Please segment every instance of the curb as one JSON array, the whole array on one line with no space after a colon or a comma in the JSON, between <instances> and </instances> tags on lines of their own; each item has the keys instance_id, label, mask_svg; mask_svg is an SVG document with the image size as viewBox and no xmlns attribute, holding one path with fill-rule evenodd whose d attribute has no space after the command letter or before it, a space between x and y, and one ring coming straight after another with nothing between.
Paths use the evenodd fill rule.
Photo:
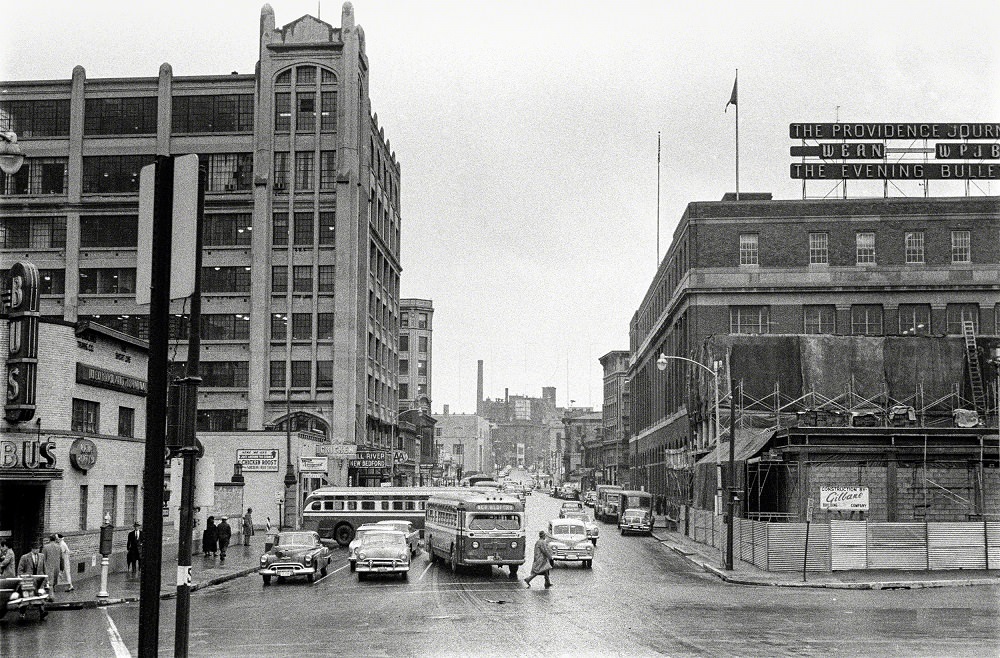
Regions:
<instances>
[{"instance_id":1,"label":"curb","mask_svg":"<svg viewBox=\"0 0 1000 658\"><path fill-rule=\"evenodd\" d=\"M773 581L735 577L727 572L692 556L696 556L696 552L690 552L666 539L653 535L659 542L692 564L715 576L724 582L736 585L847 590L870 590L874 591L889 590L979 586L1000 584L1000 579L958 579L915 581L830 582L813 582Z\"/></svg>"},{"instance_id":2,"label":"curb","mask_svg":"<svg viewBox=\"0 0 1000 658\"><path fill-rule=\"evenodd\" d=\"M45 606L48 611L55 611L89 609L139 602L139 596L132 596L128 597L76 601L52 603ZM257 571L258 567L255 566L215 577L206 581L194 584L190 588L191 592L210 587L252 574ZM177 595L176 591L169 591L165 592L161 590L159 599L163 600L174 599Z\"/></svg>"}]
</instances>

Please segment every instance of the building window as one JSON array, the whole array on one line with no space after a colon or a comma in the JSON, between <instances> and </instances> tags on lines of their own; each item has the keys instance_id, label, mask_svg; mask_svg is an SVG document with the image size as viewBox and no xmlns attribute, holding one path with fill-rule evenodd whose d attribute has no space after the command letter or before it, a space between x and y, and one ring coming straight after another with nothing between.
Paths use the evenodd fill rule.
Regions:
<instances>
[{"instance_id":1,"label":"building window","mask_svg":"<svg viewBox=\"0 0 1000 658\"><path fill-rule=\"evenodd\" d=\"M311 384L311 361L291 361L291 388L310 388Z\"/></svg>"},{"instance_id":2,"label":"building window","mask_svg":"<svg viewBox=\"0 0 1000 658\"><path fill-rule=\"evenodd\" d=\"M335 212L331 211L323 211L319 213L319 245L335 245Z\"/></svg>"},{"instance_id":3,"label":"building window","mask_svg":"<svg viewBox=\"0 0 1000 658\"><path fill-rule=\"evenodd\" d=\"M312 336L312 313L293 313L292 318L292 340L311 340Z\"/></svg>"},{"instance_id":4,"label":"building window","mask_svg":"<svg viewBox=\"0 0 1000 658\"><path fill-rule=\"evenodd\" d=\"M297 92L296 97L297 112L296 119L296 132L301 133L305 132L310 133L315 131L316 125L316 119L315 92Z\"/></svg>"},{"instance_id":5,"label":"building window","mask_svg":"<svg viewBox=\"0 0 1000 658\"><path fill-rule=\"evenodd\" d=\"M878 336L883 334L883 309L881 305L875 304L863 304L851 306L852 335L863 335Z\"/></svg>"},{"instance_id":6,"label":"building window","mask_svg":"<svg viewBox=\"0 0 1000 658\"><path fill-rule=\"evenodd\" d=\"M816 233L809 233L809 256L811 265L825 265L829 264L829 250L828 233L822 232Z\"/></svg>"},{"instance_id":7,"label":"building window","mask_svg":"<svg viewBox=\"0 0 1000 658\"><path fill-rule=\"evenodd\" d=\"M336 170L335 151L321 151L320 156L320 190L331 190L335 189L336 181Z\"/></svg>"},{"instance_id":8,"label":"building window","mask_svg":"<svg viewBox=\"0 0 1000 658\"><path fill-rule=\"evenodd\" d=\"M204 215L203 238L205 246L250 246L252 234L251 213L221 213L219 214L208 214Z\"/></svg>"},{"instance_id":9,"label":"building window","mask_svg":"<svg viewBox=\"0 0 1000 658\"><path fill-rule=\"evenodd\" d=\"M971 231L951 231L951 251L953 263L971 263Z\"/></svg>"},{"instance_id":10,"label":"building window","mask_svg":"<svg viewBox=\"0 0 1000 658\"><path fill-rule=\"evenodd\" d=\"M157 130L157 97L142 97L130 98L114 97L112 98L89 98L85 102L84 136L101 135L120 135L155 134Z\"/></svg>"},{"instance_id":11,"label":"building window","mask_svg":"<svg viewBox=\"0 0 1000 658\"><path fill-rule=\"evenodd\" d=\"M202 386L221 388L248 388L248 361L226 361L208 362L202 361L200 372L202 379Z\"/></svg>"},{"instance_id":12,"label":"building window","mask_svg":"<svg viewBox=\"0 0 1000 658\"><path fill-rule=\"evenodd\" d=\"M251 153L219 153L221 154L199 155L200 163L206 167L208 174L206 192L234 192L251 190L253 177L253 157Z\"/></svg>"},{"instance_id":13,"label":"building window","mask_svg":"<svg viewBox=\"0 0 1000 658\"><path fill-rule=\"evenodd\" d=\"M399 348L400 352L409 352L409 334L401 334L399 338Z\"/></svg>"},{"instance_id":14,"label":"building window","mask_svg":"<svg viewBox=\"0 0 1000 658\"><path fill-rule=\"evenodd\" d=\"M249 339L250 319L249 314L201 314L201 329L200 333L203 340L222 340L241 341Z\"/></svg>"},{"instance_id":15,"label":"building window","mask_svg":"<svg viewBox=\"0 0 1000 658\"><path fill-rule=\"evenodd\" d=\"M12 175L0 173L0 193L7 195L66 195L67 183L67 166L68 158L63 157L27 158L18 172Z\"/></svg>"},{"instance_id":16,"label":"building window","mask_svg":"<svg viewBox=\"0 0 1000 658\"><path fill-rule=\"evenodd\" d=\"M428 329L428 315L425 313L419 313L418 318L418 329Z\"/></svg>"},{"instance_id":17,"label":"building window","mask_svg":"<svg viewBox=\"0 0 1000 658\"><path fill-rule=\"evenodd\" d=\"M143 166L154 163L154 155L115 155L113 156L84 156L83 161L83 193L87 194L116 193L124 193L137 194L139 190L139 175Z\"/></svg>"},{"instance_id":18,"label":"building window","mask_svg":"<svg viewBox=\"0 0 1000 658\"><path fill-rule=\"evenodd\" d=\"M321 91L321 132L336 132L337 92L333 91ZM324 76L329 72L324 70ZM322 82L326 83L327 79Z\"/></svg>"},{"instance_id":19,"label":"building window","mask_svg":"<svg viewBox=\"0 0 1000 658\"><path fill-rule=\"evenodd\" d=\"M427 376L427 365L428 363L426 359L418 359L417 366L417 376Z\"/></svg>"},{"instance_id":20,"label":"building window","mask_svg":"<svg viewBox=\"0 0 1000 658\"><path fill-rule=\"evenodd\" d=\"M134 215L110 215L108 216L81 216L80 221L80 242L81 248L137 248L137 240L138 217Z\"/></svg>"},{"instance_id":21,"label":"building window","mask_svg":"<svg viewBox=\"0 0 1000 658\"><path fill-rule=\"evenodd\" d=\"M297 293L312 293L312 266L293 266L293 291Z\"/></svg>"},{"instance_id":22,"label":"building window","mask_svg":"<svg viewBox=\"0 0 1000 658\"><path fill-rule=\"evenodd\" d=\"M409 375L409 359L399 359L399 375L404 376Z\"/></svg>"},{"instance_id":23,"label":"building window","mask_svg":"<svg viewBox=\"0 0 1000 658\"><path fill-rule=\"evenodd\" d=\"M88 526L89 502L89 492L88 485L80 485L79 490L79 511L78 524L79 530L83 531L87 530Z\"/></svg>"},{"instance_id":24,"label":"building window","mask_svg":"<svg viewBox=\"0 0 1000 658\"><path fill-rule=\"evenodd\" d=\"M124 437L134 437L134 408L119 406L118 435Z\"/></svg>"},{"instance_id":25,"label":"building window","mask_svg":"<svg viewBox=\"0 0 1000 658\"><path fill-rule=\"evenodd\" d=\"M248 413L246 409L209 409L198 411L197 426L197 431L243 431L247 430Z\"/></svg>"},{"instance_id":26,"label":"building window","mask_svg":"<svg viewBox=\"0 0 1000 658\"><path fill-rule=\"evenodd\" d=\"M408 383L400 382L398 386L399 386L399 400L406 400L410 399Z\"/></svg>"},{"instance_id":27,"label":"building window","mask_svg":"<svg viewBox=\"0 0 1000 658\"><path fill-rule=\"evenodd\" d=\"M425 383L419 383L417 386L417 392L419 396L423 396L427 394L427 384Z\"/></svg>"},{"instance_id":28,"label":"building window","mask_svg":"<svg viewBox=\"0 0 1000 658\"><path fill-rule=\"evenodd\" d=\"M102 512L102 522L109 519L111 525L118 525L117 520L117 485L104 485L104 490Z\"/></svg>"},{"instance_id":29,"label":"building window","mask_svg":"<svg viewBox=\"0 0 1000 658\"><path fill-rule=\"evenodd\" d=\"M66 217L0 217L0 249L60 249L65 247L66 233Z\"/></svg>"},{"instance_id":30,"label":"building window","mask_svg":"<svg viewBox=\"0 0 1000 658\"><path fill-rule=\"evenodd\" d=\"M331 265L320 265L318 269L318 291L321 293L331 293L335 292L335 266Z\"/></svg>"},{"instance_id":31,"label":"building window","mask_svg":"<svg viewBox=\"0 0 1000 658\"><path fill-rule=\"evenodd\" d=\"M428 353L428 336L418 336L418 351L421 353Z\"/></svg>"},{"instance_id":32,"label":"building window","mask_svg":"<svg viewBox=\"0 0 1000 658\"><path fill-rule=\"evenodd\" d=\"M134 294L136 285L136 268L80 268L79 273L79 294Z\"/></svg>"},{"instance_id":33,"label":"building window","mask_svg":"<svg viewBox=\"0 0 1000 658\"><path fill-rule=\"evenodd\" d=\"M332 389L333 381L333 361L316 361L317 373L317 388L322 389Z\"/></svg>"},{"instance_id":34,"label":"building window","mask_svg":"<svg viewBox=\"0 0 1000 658\"><path fill-rule=\"evenodd\" d=\"M44 295L63 295L65 291L65 270L39 270L40 281L39 290L39 294Z\"/></svg>"},{"instance_id":35,"label":"building window","mask_svg":"<svg viewBox=\"0 0 1000 658\"><path fill-rule=\"evenodd\" d=\"M978 304L972 303L957 303L955 304L947 304L946 309L946 333L950 335L960 335L964 334L963 321L972 321L975 333L979 333L979 308Z\"/></svg>"},{"instance_id":36,"label":"building window","mask_svg":"<svg viewBox=\"0 0 1000 658\"><path fill-rule=\"evenodd\" d=\"M254 107L252 94L176 96L172 98L172 134L196 133L249 132L253 130Z\"/></svg>"},{"instance_id":37,"label":"building window","mask_svg":"<svg viewBox=\"0 0 1000 658\"><path fill-rule=\"evenodd\" d=\"M333 339L334 327L334 313L324 313L322 312L317 314L317 340L329 340Z\"/></svg>"},{"instance_id":38,"label":"building window","mask_svg":"<svg viewBox=\"0 0 1000 658\"><path fill-rule=\"evenodd\" d=\"M740 265L758 265L758 234L741 234L739 239L740 259Z\"/></svg>"},{"instance_id":39,"label":"building window","mask_svg":"<svg viewBox=\"0 0 1000 658\"><path fill-rule=\"evenodd\" d=\"M730 333L737 334L756 334L769 333L769 306L732 306L730 309Z\"/></svg>"},{"instance_id":40,"label":"building window","mask_svg":"<svg viewBox=\"0 0 1000 658\"><path fill-rule=\"evenodd\" d=\"M285 212L274 212L272 220L272 244L275 246L284 246L288 245L289 215Z\"/></svg>"},{"instance_id":41,"label":"building window","mask_svg":"<svg viewBox=\"0 0 1000 658\"><path fill-rule=\"evenodd\" d=\"M274 131L280 133L286 133L290 131L291 121L291 94L288 92L279 92L275 94Z\"/></svg>"},{"instance_id":42,"label":"building window","mask_svg":"<svg viewBox=\"0 0 1000 658\"><path fill-rule=\"evenodd\" d=\"M70 99L65 99L48 100L0 101L0 130L15 132L20 138L35 137L68 137L70 120Z\"/></svg>"},{"instance_id":43,"label":"building window","mask_svg":"<svg viewBox=\"0 0 1000 658\"><path fill-rule=\"evenodd\" d=\"M132 527L136 520L137 516L138 490L138 485L125 485L124 490L123 508L122 506L123 517L122 522L124 527L128 528Z\"/></svg>"},{"instance_id":44,"label":"building window","mask_svg":"<svg viewBox=\"0 0 1000 658\"><path fill-rule=\"evenodd\" d=\"M289 181L289 152L274 152L274 190L279 193L287 192Z\"/></svg>"},{"instance_id":45,"label":"building window","mask_svg":"<svg viewBox=\"0 0 1000 658\"><path fill-rule=\"evenodd\" d=\"M286 365L284 360L279 361L274 360L270 361L269 374L270 389L286 389Z\"/></svg>"},{"instance_id":46,"label":"building window","mask_svg":"<svg viewBox=\"0 0 1000 658\"><path fill-rule=\"evenodd\" d=\"M314 85L316 81L316 68L312 66L300 66L296 68L296 84L303 85Z\"/></svg>"},{"instance_id":47,"label":"building window","mask_svg":"<svg viewBox=\"0 0 1000 658\"><path fill-rule=\"evenodd\" d=\"M836 309L834 305L806 305L803 307L804 317L804 333L809 334L836 334Z\"/></svg>"},{"instance_id":48,"label":"building window","mask_svg":"<svg viewBox=\"0 0 1000 658\"><path fill-rule=\"evenodd\" d=\"M409 327L409 312L403 311L400 315L400 321L401 327Z\"/></svg>"},{"instance_id":49,"label":"building window","mask_svg":"<svg viewBox=\"0 0 1000 658\"><path fill-rule=\"evenodd\" d=\"M856 234L856 263L860 265L876 264L875 245L875 234L872 232L860 232Z\"/></svg>"},{"instance_id":50,"label":"building window","mask_svg":"<svg viewBox=\"0 0 1000 658\"><path fill-rule=\"evenodd\" d=\"M276 294L281 293L286 293L288 284L287 280L288 278L287 266L272 266L272 272L271 283L272 293Z\"/></svg>"},{"instance_id":51,"label":"building window","mask_svg":"<svg viewBox=\"0 0 1000 658\"><path fill-rule=\"evenodd\" d=\"M899 333L902 335L921 335L926 336L930 335L930 324L931 310L929 305L923 304L900 304L898 310L898 317Z\"/></svg>"},{"instance_id":52,"label":"building window","mask_svg":"<svg viewBox=\"0 0 1000 658\"><path fill-rule=\"evenodd\" d=\"M251 267L247 266L224 267L215 266L213 267L204 267L202 271L201 288L203 293L250 293L251 279Z\"/></svg>"},{"instance_id":53,"label":"building window","mask_svg":"<svg viewBox=\"0 0 1000 658\"><path fill-rule=\"evenodd\" d=\"M148 315L81 315L77 316L79 321L90 321L121 332L144 340L148 340ZM187 339L186 335L181 339Z\"/></svg>"},{"instance_id":54,"label":"building window","mask_svg":"<svg viewBox=\"0 0 1000 658\"><path fill-rule=\"evenodd\" d=\"M295 189L298 191L308 191L314 189L315 153L311 152L295 152Z\"/></svg>"},{"instance_id":55,"label":"building window","mask_svg":"<svg viewBox=\"0 0 1000 658\"><path fill-rule=\"evenodd\" d=\"M905 245L905 262L908 264L921 264L925 263L924 241L924 232L906 232L904 237Z\"/></svg>"},{"instance_id":56,"label":"building window","mask_svg":"<svg viewBox=\"0 0 1000 658\"><path fill-rule=\"evenodd\" d=\"M277 313L271 313L271 341L285 341L287 334L287 314Z\"/></svg>"},{"instance_id":57,"label":"building window","mask_svg":"<svg viewBox=\"0 0 1000 658\"><path fill-rule=\"evenodd\" d=\"M294 229L293 244L297 246L311 246L313 243L313 229L314 225L312 212L294 212Z\"/></svg>"}]
</instances>

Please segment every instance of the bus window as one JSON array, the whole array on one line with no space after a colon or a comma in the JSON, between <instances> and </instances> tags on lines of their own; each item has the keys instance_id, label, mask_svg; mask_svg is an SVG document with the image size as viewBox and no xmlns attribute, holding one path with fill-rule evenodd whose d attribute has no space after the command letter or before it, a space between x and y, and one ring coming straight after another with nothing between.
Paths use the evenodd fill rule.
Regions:
<instances>
[{"instance_id":1,"label":"bus window","mask_svg":"<svg viewBox=\"0 0 1000 658\"><path fill-rule=\"evenodd\" d=\"M403 502L401 501L392 501L392 509L395 510L402 510L404 509Z\"/></svg>"},{"instance_id":2,"label":"bus window","mask_svg":"<svg viewBox=\"0 0 1000 658\"><path fill-rule=\"evenodd\" d=\"M339 511L344 509L344 502L341 500L336 500L333 504L333 509Z\"/></svg>"},{"instance_id":3,"label":"bus window","mask_svg":"<svg viewBox=\"0 0 1000 658\"><path fill-rule=\"evenodd\" d=\"M390 505L389 501L381 501L381 508L383 511L387 511L390 509Z\"/></svg>"},{"instance_id":4,"label":"bus window","mask_svg":"<svg viewBox=\"0 0 1000 658\"><path fill-rule=\"evenodd\" d=\"M518 515L514 514L474 514L468 524L468 530L518 530L520 527L520 521Z\"/></svg>"},{"instance_id":5,"label":"bus window","mask_svg":"<svg viewBox=\"0 0 1000 658\"><path fill-rule=\"evenodd\" d=\"M310 504L309 510L317 511L321 509L321 502L319 501L315 501Z\"/></svg>"},{"instance_id":6,"label":"bus window","mask_svg":"<svg viewBox=\"0 0 1000 658\"><path fill-rule=\"evenodd\" d=\"M365 501L361 501L361 510L375 510L375 501L367 500Z\"/></svg>"},{"instance_id":7,"label":"bus window","mask_svg":"<svg viewBox=\"0 0 1000 658\"><path fill-rule=\"evenodd\" d=\"M421 510L424 510L425 508L425 502L423 501L417 501L417 508Z\"/></svg>"},{"instance_id":8,"label":"bus window","mask_svg":"<svg viewBox=\"0 0 1000 658\"><path fill-rule=\"evenodd\" d=\"M347 510L357 510L357 501L348 501L347 500L346 505Z\"/></svg>"},{"instance_id":9,"label":"bus window","mask_svg":"<svg viewBox=\"0 0 1000 658\"><path fill-rule=\"evenodd\" d=\"M332 501L324 501L323 505L323 509L327 511L330 511L334 509L334 502Z\"/></svg>"},{"instance_id":10,"label":"bus window","mask_svg":"<svg viewBox=\"0 0 1000 658\"><path fill-rule=\"evenodd\" d=\"M406 501L405 502L405 509L408 510L414 510L415 506L414 501L410 500Z\"/></svg>"}]
</instances>

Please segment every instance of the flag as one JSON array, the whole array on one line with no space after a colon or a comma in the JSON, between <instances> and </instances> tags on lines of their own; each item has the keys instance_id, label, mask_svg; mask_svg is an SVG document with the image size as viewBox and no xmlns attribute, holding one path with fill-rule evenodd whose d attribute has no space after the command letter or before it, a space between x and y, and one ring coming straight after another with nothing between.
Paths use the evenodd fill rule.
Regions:
<instances>
[{"instance_id":1,"label":"flag","mask_svg":"<svg viewBox=\"0 0 1000 658\"><path fill-rule=\"evenodd\" d=\"M725 111L727 112L730 104L736 106L738 105L737 100L738 93L737 92L738 78L734 80L734 85L732 91L731 97L729 101L726 106Z\"/></svg>"}]
</instances>

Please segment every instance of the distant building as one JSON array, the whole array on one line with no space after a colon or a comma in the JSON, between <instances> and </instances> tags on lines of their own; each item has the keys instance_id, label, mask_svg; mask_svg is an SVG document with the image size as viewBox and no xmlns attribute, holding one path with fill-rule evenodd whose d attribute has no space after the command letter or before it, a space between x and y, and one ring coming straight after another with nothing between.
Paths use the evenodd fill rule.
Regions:
<instances>
[{"instance_id":1,"label":"distant building","mask_svg":"<svg viewBox=\"0 0 1000 658\"><path fill-rule=\"evenodd\" d=\"M603 369L603 380L604 384L603 399L602 429L599 442L595 449L592 462L586 465L595 469L595 479L597 483L620 484L619 473L628 470L628 444L626 394L630 352L624 350L610 351L599 359Z\"/></svg>"},{"instance_id":2,"label":"distant building","mask_svg":"<svg viewBox=\"0 0 1000 658\"><path fill-rule=\"evenodd\" d=\"M599 472L598 461L603 431L603 414L599 411L588 410L584 412L574 411L567 412L563 419L565 430L565 439L560 452L563 464L563 481L579 481L584 489L593 488L597 483L595 474Z\"/></svg>"},{"instance_id":3,"label":"distant building","mask_svg":"<svg viewBox=\"0 0 1000 658\"><path fill-rule=\"evenodd\" d=\"M469 474L476 473L495 475L491 426L486 419L474 414L450 414L446 404L444 414L434 415L436 421L434 441L440 446L441 451L449 457L455 466L456 474L459 479Z\"/></svg>"},{"instance_id":4,"label":"distant building","mask_svg":"<svg viewBox=\"0 0 1000 658\"><path fill-rule=\"evenodd\" d=\"M424 408L430 411L432 399L432 365L433 304L431 300L417 299L400 299L399 355L399 401L400 409Z\"/></svg>"}]
</instances>

